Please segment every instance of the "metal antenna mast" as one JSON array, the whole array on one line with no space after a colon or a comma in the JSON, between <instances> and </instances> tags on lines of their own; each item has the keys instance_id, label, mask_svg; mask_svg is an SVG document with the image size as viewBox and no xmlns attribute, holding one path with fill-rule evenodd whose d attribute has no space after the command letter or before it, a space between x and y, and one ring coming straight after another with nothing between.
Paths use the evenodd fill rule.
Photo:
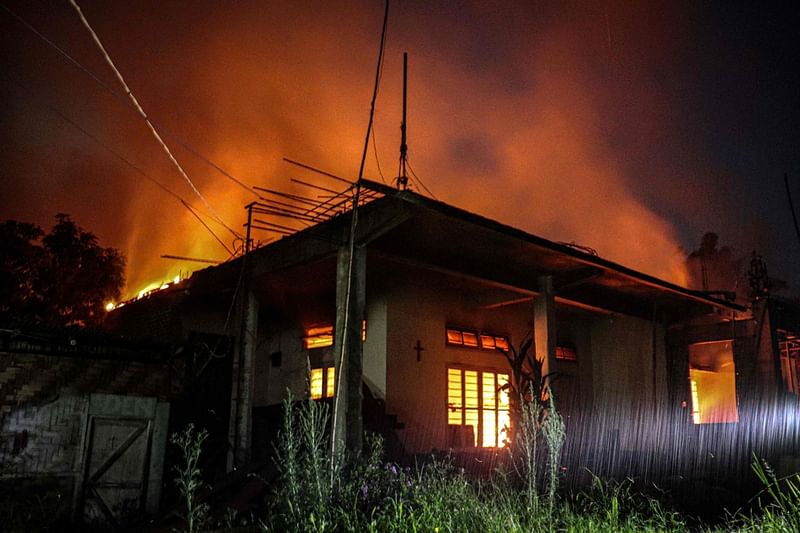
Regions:
<instances>
[{"instance_id":1,"label":"metal antenna mast","mask_svg":"<svg viewBox=\"0 0 800 533\"><path fill-rule=\"evenodd\" d=\"M400 157L400 168L399 175L397 179L397 188L400 190L406 190L408 185L408 180L406 167L407 165L407 151L408 149L406 137L407 131L407 73L408 53L404 51L403 62L403 96L402 111L401 134Z\"/></svg>"}]
</instances>

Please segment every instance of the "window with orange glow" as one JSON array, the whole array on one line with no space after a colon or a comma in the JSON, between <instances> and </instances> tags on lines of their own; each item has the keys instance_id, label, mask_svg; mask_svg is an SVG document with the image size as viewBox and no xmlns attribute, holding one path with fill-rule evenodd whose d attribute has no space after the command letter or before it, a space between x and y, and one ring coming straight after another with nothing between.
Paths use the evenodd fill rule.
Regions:
<instances>
[{"instance_id":1,"label":"window with orange glow","mask_svg":"<svg viewBox=\"0 0 800 533\"><path fill-rule=\"evenodd\" d=\"M735 370L732 340L695 343L689 346L689 375L692 404L692 419L695 424L720 423L738 422L738 413L736 397Z\"/></svg>"},{"instance_id":2,"label":"window with orange glow","mask_svg":"<svg viewBox=\"0 0 800 533\"><path fill-rule=\"evenodd\" d=\"M577 361L577 353L575 348L562 346L556 346L556 359L568 361Z\"/></svg>"},{"instance_id":3,"label":"window with orange glow","mask_svg":"<svg viewBox=\"0 0 800 533\"><path fill-rule=\"evenodd\" d=\"M496 349L496 344L495 337L490 335L482 334L480 336L481 347L485 349Z\"/></svg>"},{"instance_id":4,"label":"window with orange glow","mask_svg":"<svg viewBox=\"0 0 800 533\"><path fill-rule=\"evenodd\" d=\"M778 343L780 356L781 372L786 391L800 396L800 336L790 331L782 330L778 330Z\"/></svg>"},{"instance_id":5,"label":"window with orange glow","mask_svg":"<svg viewBox=\"0 0 800 533\"><path fill-rule=\"evenodd\" d=\"M504 351L508 351L509 347L509 341L507 337L498 336L494 337L495 343L495 348Z\"/></svg>"},{"instance_id":6,"label":"window with orange glow","mask_svg":"<svg viewBox=\"0 0 800 533\"><path fill-rule=\"evenodd\" d=\"M309 387L310 389L309 394L312 399L333 398L335 389L335 370L332 365L327 367L311 369Z\"/></svg>"},{"instance_id":7,"label":"window with orange glow","mask_svg":"<svg viewBox=\"0 0 800 533\"><path fill-rule=\"evenodd\" d=\"M333 345L333 325L322 325L310 327L305 330L305 335L303 340L305 349L311 349L328 347Z\"/></svg>"},{"instance_id":8,"label":"window with orange glow","mask_svg":"<svg viewBox=\"0 0 800 533\"><path fill-rule=\"evenodd\" d=\"M508 375L496 372L455 368L448 368L448 384L447 397L448 427L450 435L460 435L460 442L454 442L456 447L478 447L491 448L504 447L507 443L510 424L509 407L507 387Z\"/></svg>"},{"instance_id":9,"label":"window with orange glow","mask_svg":"<svg viewBox=\"0 0 800 533\"><path fill-rule=\"evenodd\" d=\"M507 337L494 335L486 333L478 333L473 330L468 330L449 327L446 330L446 344L454 346L464 346L474 348L479 348L493 351L497 349L507 351L509 346L509 341Z\"/></svg>"},{"instance_id":10,"label":"window with orange glow","mask_svg":"<svg viewBox=\"0 0 800 533\"><path fill-rule=\"evenodd\" d=\"M306 328L303 340L305 349L311 349L328 347L334 345L334 339L333 326L328 324L322 325ZM361 331L362 342L366 341L366 320L363 320Z\"/></svg>"}]
</instances>

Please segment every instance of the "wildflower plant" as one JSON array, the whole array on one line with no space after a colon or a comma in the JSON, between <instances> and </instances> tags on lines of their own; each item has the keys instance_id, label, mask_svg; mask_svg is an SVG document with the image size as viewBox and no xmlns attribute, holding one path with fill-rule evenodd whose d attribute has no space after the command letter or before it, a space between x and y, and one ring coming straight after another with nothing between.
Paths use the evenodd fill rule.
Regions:
<instances>
[{"instance_id":1,"label":"wildflower plant","mask_svg":"<svg viewBox=\"0 0 800 533\"><path fill-rule=\"evenodd\" d=\"M199 431L195 430L194 425L190 423L182 432L171 435L170 442L178 447L182 455L181 462L174 467L175 476L174 480L182 499L184 507L184 514L183 518L186 524L185 532L194 533L202 529L208 520L209 504L199 502L197 493L204 488L199 463L203 443L209 435L205 429Z\"/></svg>"},{"instance_id":2,"label":"wildflower plant","mask_svg":"<svg viewBox=\"0 0 800 533\"><path fill-rule=\"evenodd\" d=\"M548 514L552 519L558 481L559 465L561 452L566 436L566 429L562 418L556 409L552 391L549 392L548 399L548 409L543 421L541 429L546 443L548 455Z\"/></svg>"}]
</instances>

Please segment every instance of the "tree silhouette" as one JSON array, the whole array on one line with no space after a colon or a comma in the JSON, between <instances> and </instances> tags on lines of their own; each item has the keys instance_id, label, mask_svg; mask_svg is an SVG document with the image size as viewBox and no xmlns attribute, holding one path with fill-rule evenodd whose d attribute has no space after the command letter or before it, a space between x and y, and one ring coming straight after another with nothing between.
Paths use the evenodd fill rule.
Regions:
<instances>
[{"instance_id":1,"label":"tree silhouette","mask_svg":"<svg viewBox=\"0 0 800 533\"><path fill-rule=\"evenodd\" d=\"M124 258L115 248L101 248L95 235L82 229L65 214L57 214L54 228L47 234L39 227L33 224L9 220L0 225L0 319L7 321L89 326L99 324L105 315L105 303L119 298L124 281Z\"/></svg>"}]
</instances>

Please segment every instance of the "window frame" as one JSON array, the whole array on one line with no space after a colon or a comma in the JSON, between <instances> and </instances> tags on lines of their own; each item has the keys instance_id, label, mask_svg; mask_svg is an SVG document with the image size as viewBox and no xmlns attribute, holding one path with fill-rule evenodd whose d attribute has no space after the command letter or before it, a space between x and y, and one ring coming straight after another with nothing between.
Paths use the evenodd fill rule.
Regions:
<instances>
[{"instance_id":1,"label":"window frame","mask_svg":"<svg viewBox=\"0 0 800 533\"><path fill-rule=\"evenodd\" d=\"M510 371L489 367L472 366L454 363L447 363L445 369L445 391L446 427L461 427L470 426L467 422L467 411L477 412L477 425L474 435L474 445L460 448L461 449L486 450L498 450L506 447L510 439L511 429L511 417L509 392L505 391L506 397L504 402L500 398L502 384L500 380L500 376L504 376L507 384L511 378ZM466 372L476 372L478 407L466 407ZM460 407L450 402L450 371L458 371L460 375L460 383L459 387L461 399ZM494 438L495 442L493 446L484 446L485 432L485 412L490 412L494 414ZM494 392L494 407L485 407L484 382L487 375L493 376L494 384L496 388ZM457 410L461 410L461 422L457 424L450 424L451 413ZM500 413L506 413L503 418ZM507 425L500 426L505 421Z\"/></svg>"},{"instance_id":2,"label":"window frame","mask_svg":"<svg viewBox=\"0 0 800 533\"><path fill-rule=\"evenodd\" d=\"M334 326L328 322L322 322L313 324L303 328L303 348L306 350L314 350L327 348L333 346L334 342Z\"/></svg>"},{"instance_id":3,"label":"window frame","mask_svg":"<svg viewBox=\"0 0 800 533\"><path fill-rule=\"evenodd\" d=\"M698 427L722 424L738 424L740 419L739 390L737 380L736 353L735 339L729 338L691 342L687 346L687 378L689 386L690 402L690 419L693 425ZM726 404L730 403L731 411L726 414L730 419L718 420L700 409L700 404L704 403L701 398L709 394L711 389L703 391L698 380L704 375L718 375L722 377L729 374L726 380L732 380L732 389L728 394L732 394L732 398L726 398ZM692 363L692 347L701 346L719 345L722 344L730 344L730 361L733 369L729 372L723 372L719 370L713 370L703 365Z\"/></svg>"},{"instance_id":4,"label":"window frame","mask_svg":"<svg viewBox=\"0 0 800 533\"><path fill-rule=\"evenodd\" d=\"M314 350L328 348L334 346L335 342L335 326L329 322L322 322L313 324L303 328L303 349L308 350ZM367 330L366 319L362 320L361 335L362 342L366 342L367 334ZM309 346L309 339L326 339L320 341L317 345ZM314 335L310 334L311 330L323 330L324 333L321 332Z\"/></svg>"},{"instance_id":5,"label":"window frame","mask_svg":"<svg viewBox=\"0 0 800 533\"><path fill-rule=\"evenodd\" d=\"M555 356L557 361L562 361L570 363L578 363L578 352L576 347L568 345L557 345L556 347ZM570 353L573 355L571 357L560 355L566 353Z\"/></svg>"},{"instance_id":6,"label":"window frame","mask_svg":"<svg viewBox=\"0 0 800 533\"><path fill-rule=\"evenodd\" d=\"M794 332L787 329L777 329L778 356L781 373L781 379L785 392L793 395L800 396L800 334Z\"/></svg>"},{"instance_id":7,"label":"window frame","mask_svg":"<svg viewBox=\"0 0 800 533\"><path fill-rule=\"evenodd\" d=\"M308 384L308 397L313 400L323 400L335 398L335 386L336 388L335 378L336 372L334 363L324 363L320 366L312 367L310 370ZM320 391L320 395L315 395L313 387L315 371L320 371L321 376Z\"/></svg>"},{"instance_id":8,"label":"window frame","mask_svg":"<svg viewBox=\"0 0 800 533\"><path fill-rule=\"evenodd\" d=\"M472 350L477 350L493 352L500 351L507 352L511 344L510 336L506 335L502 335L489 331L482 331L476 328L468 328L446 324L445 327L445 347L460 348ZM474 335L475 339L475 345L465 343L464 338L465 334ZM451 340L451 332L456 334L460 337L460 342ZM486 346L484 343L484 337L492 339L492 346ZM499 340L506 344L506 349L496 347Z\"/></svg>"}]
</instances>

